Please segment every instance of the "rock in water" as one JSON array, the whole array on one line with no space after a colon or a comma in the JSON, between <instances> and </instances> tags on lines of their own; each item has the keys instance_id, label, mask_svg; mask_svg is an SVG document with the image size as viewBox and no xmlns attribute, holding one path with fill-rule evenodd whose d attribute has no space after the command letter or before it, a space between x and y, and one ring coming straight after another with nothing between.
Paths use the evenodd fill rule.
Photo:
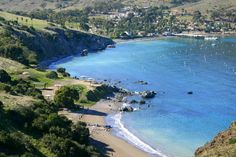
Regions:
<instances>
[{"instance_id":1,"label":"rock in water","mask_svg":"<svg viewBox=\"0 0 236 157\"><path fill-rule=\"evenodd\" d=\"M124 106L126 107L122 107L120 110L120 111L127 112L133 112L134 111L133 107L129 106Z\"/></svg>"},{"instance_id":2,"label":"rock in water","mask_svg":"<svg viewBox=\"0 0 236 157\"><path fill-rule=\"evenodd\" d=\"M144 98L154 98L156 94L156 92L154 91L145 91L141 93L141 96Z\"/></svg>"},{"instance_id":3,"label":"rock in water","mask_svg":"<svg viewBox=\"0 0 236 157\"><path fill-rule=\"evenodd\" d=\"M145 100L144 100L142 100L138 103L142 105L147 103L146 102Z\"/></svg>"},{"instance_id":4,"label":"rock in water","mask_svg":"<svg viewBox=\"0 0 236 157\"><path fill-rule=\"evenodd\" d=\"M191 95L194 93L191 91L189 91L188 94Z\"/></svg>"}]
</instances>

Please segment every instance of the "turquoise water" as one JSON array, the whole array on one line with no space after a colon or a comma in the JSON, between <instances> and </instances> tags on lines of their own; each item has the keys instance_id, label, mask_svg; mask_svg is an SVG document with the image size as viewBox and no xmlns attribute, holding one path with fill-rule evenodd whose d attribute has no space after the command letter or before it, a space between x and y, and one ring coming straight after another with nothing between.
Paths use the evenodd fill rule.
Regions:
<instances>
[{"instance_id":1,"label":"turquoise water","mask_svg":"<svg viewBox=\"0 0 236 157\"><path fill-rule=\"evenodd\" d=\"M84 75L102 80L107 79L113 82L121 81L121 86L134 91L153 90L158 92L157 97L148 101L149 107L146 105L141 106L141 110L136 111L132 113L126 113L122 115L121 120L122 124L134 135L153 148L168 156L185 157L189 157L193 156L195 149L204 144L211 139L219 132L227 128L234 119L236 121L236 38L223 38L217 41L208 41L193 39L168 38L152 41L146 41L130 42L118 44L115 49L110 49L97 53L90 54L86 57L72 56L54 63L49 68L64 67L74 76ZM149 85L141 85L133 83L139 80L148 81ZM130 137L125 137L126 134L122 134L122 130L118 130L117 134L127 139ZM193 95L187 95L188 91L193 91ZM139 146L144 148L143 144Z\"/></svg>"}]
</instances>

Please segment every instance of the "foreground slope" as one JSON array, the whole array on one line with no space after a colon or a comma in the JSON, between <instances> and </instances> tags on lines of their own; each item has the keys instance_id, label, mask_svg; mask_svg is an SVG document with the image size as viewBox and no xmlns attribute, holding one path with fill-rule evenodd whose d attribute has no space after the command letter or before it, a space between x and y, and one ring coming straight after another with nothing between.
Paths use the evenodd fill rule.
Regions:
<instances>
[{"instance_id":1,"label":"foreground slope","mask_svg":"<svg viewBox=\"0 0 236 157\"><path fill-rule=\"evenodd\" d=\"M230 128L220 133L211 141L202 147L198 148L195 153L195 157L235 157L236 155L236 122L235 122L231 124Z\"/></svg>"}]
</instances>

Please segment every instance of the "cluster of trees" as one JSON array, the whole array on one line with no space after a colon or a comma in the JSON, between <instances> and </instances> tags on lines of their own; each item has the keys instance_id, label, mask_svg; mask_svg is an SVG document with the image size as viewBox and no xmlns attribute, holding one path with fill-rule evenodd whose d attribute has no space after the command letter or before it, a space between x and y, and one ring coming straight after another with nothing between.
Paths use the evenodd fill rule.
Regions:
<instances>
[{"instance_id":1,"label":"cluster of trees","mask_svg":"<svg viewBox=\"0 0 236 157\"><path fill-rule=\"evenodd\" d=\"M5 20L0 18L0 25L5 25L4 29L0 32L0 56L3 57L18 61L19 62L26 65L33 63L33 64L37 63L37 57L36 53L30 50L18 39L13 36L11 32L12 30L11 25L14 25L18 27L23 30L27 30L34 31L34 30L25 26L19 26L17 22L18 21L5 21Z\"/></svg>"},{"instance_id":2,"label":"cluster of trees","mask_svg":"<svg viewBox=\"0 0 236 157\"><path fill-rule=\"evenodd\" d=\"M56 94L55 98L55 102L49 102L42 98L40 99L35 97L38 101L32 105L19 106L12 108L4 108L4 103L0 102L0 156L18 156L37 157L46 156L40 151L43 147L45 154L53 154L59 157L72 157L81 156L85 157L94 156L100 156L96 149L90 145L89 138L89 131L86 127L86 124L81 122L74 124L65 117L58 115L59 108L64 106L68 107L74 103L74 99L79 97L78 91L76 91L68 87L60 89ZM15 81L11 77L6 71L0 69L0 85L2 84L9 85L15 93L19 93L22 95L27 95L34 92L27 90L31 90L32 86L29 82Z\"/></svg>"},{"instance_id":3,"label":"cluster of trees","mask_svg":"<svg viewBox=\"0 0 236 157\"><path fill-rule=\"evenodd\" d=\"M137 36L138 32L142 31L146 33L161 33L167 31L177 32L181 32L183 29L180 22L178 24L178 21L174 15L171 15L166 11L167 7L152 7L145 9L136 9L135 12L139 15L137 16L136 16L132 13L128 14L128 16L126 17L121 18L118 22L104 19L95 19L91 20L91 24L95 27L101 30L105 30L101 33L111 36L115 38L120 37L121 34L126 31L130 33L133 36Z\"/></svg>"}]
</instances>

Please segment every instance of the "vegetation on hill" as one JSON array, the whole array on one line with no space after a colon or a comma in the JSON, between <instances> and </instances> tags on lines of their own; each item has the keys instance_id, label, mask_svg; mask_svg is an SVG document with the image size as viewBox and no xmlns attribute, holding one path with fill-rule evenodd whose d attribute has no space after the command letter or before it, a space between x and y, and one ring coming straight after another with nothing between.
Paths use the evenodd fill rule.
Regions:
<instances>
[{"instance_id":1,"label":"vegetation on hill","mask_svg":"<svg viewBox=\"0 0 236 157\"><path fill-rule=\"evenodd\" d=\"M201 147L197 149L195 153L195 157L216 157L235 157L236 155L236 122L233 122L230 127L226 130L218 134L213 140Z\"/></svg>"},{"instance_id":2,"label":"vegetation on hill","mask_svg":"<svg viewBox=\"0 0 236 157\"><path fill-rule=\"evenodd\" d=\"M210 2L218 7L203 7L197 7L201 4L207 5L210 0L173 0L163 1L162 5L158 2L155 6L148 4L155 2L153 1L149 2L145 7L141 5L133 5L129 0L125 1L120 0L104 2L106 1L94 1L94 3L79 8L72 6L77 6L77 3L81 4L83 1L77 2L73 1L67 1L71 6L58 10L47 8L34 10L29 12L25 11L17 11L16 14L26 16L31 19L37 18L46 21L72 29L87 31L97 34L108 36L112 38L125 38L148 37L156 36L165 32L173 33L177 33L193 31L197 31L209 33L219 33L236 32L236 16L235 12L236 6L236 2L226 1L224 5L220 2L218 3L223 5L222 6L212 2Z\"/></svg>"},{"instance_id":3,"label":"vegetation on hill","mask_svg":"<svg viewBox=\"0 0 236 157\"><path fill-rule=\"evenodd\" d=\"M56 26L56 25L51 23L51 26L48 27L48 24L36 25L30 23L33 21L37 21L36 19L32 18L25 17L7 13L0 13L0 30L0 56L15 60L26 65L32 64L36 64L40 61L51 58L56 57L68 55L77 53L85 49L89 51L95 51L105 49L108 44L113 44L113 41L107 38L95 35L69 29ZM28 20L28 25L24 25L23 21ZM13 18L9 18L10 15L17 19L11 20ZM37 22L42 22L47 23L46 21L40 20Z\"/></svg>"},{"instance_id":4,"label":"vegetation on hill","mask_svg":"<svg viewBox=\"0 0 236 157\"><path fill-rule=\"evenodd\" d=\"M42 95L42 92L33 85L30 80L20 79L15 79L8 74L5 70L1 69L0 72L0 95L6 95L5 98L1 98L0 105L0 152L1 156L56 156L60 157L75 156L99 156L99 154L94 147L91 146L89 140L89 133L85 123L81 123L74 124L66 118L58 115L60 104L58 101L52 102L46 101ZM6 99L7 95L13 95L17 97L22 97L29 96L36 101L30 105L26 104L19 104L12 107ZM64 97L66 96L66 92L64 93L59 94ZM79 93L74 92L75 96ZM70 106L62 106L66 108ZM67 90L71 93L70 89Z\"/></svg>"},{"instance_id":5,"label":"vegetation on hill","mask_svg":"<svg viewBox=\"0 0 236 157\"><path fill-rule=\"evenodd\" d=\"M70 85L60 88L55 94L54 100L48 100L43 97L41 89L45 89L45 86L37 86L40 84L55 82L55 80L69 80L72 78L63 77L63 73L67 73L64 68L59 68L57 71L58 78L50 79L46 77L48 72L46 71L39 71L20 64L15 64L18 71L12 69L11 65L17 62L0 57L0 61L3 63L0 67L0 147L0 156L33 156L42 157L47 156L54 157L83 156L94 157L102 155L90 144L90 135L85 123L80 122L76 124L69 120L65 117L58 115L59 108L79 109L80 105L80 101L84 101L82 105L93 103L118 90L112 87L106 86L97 87L94 92L97 100L90 101L87 93L93 91L92 89L88 90L85 86L77 84L78 85ZM2 65L9 67L4 70Z\"/></svg>"}]
</instances>

